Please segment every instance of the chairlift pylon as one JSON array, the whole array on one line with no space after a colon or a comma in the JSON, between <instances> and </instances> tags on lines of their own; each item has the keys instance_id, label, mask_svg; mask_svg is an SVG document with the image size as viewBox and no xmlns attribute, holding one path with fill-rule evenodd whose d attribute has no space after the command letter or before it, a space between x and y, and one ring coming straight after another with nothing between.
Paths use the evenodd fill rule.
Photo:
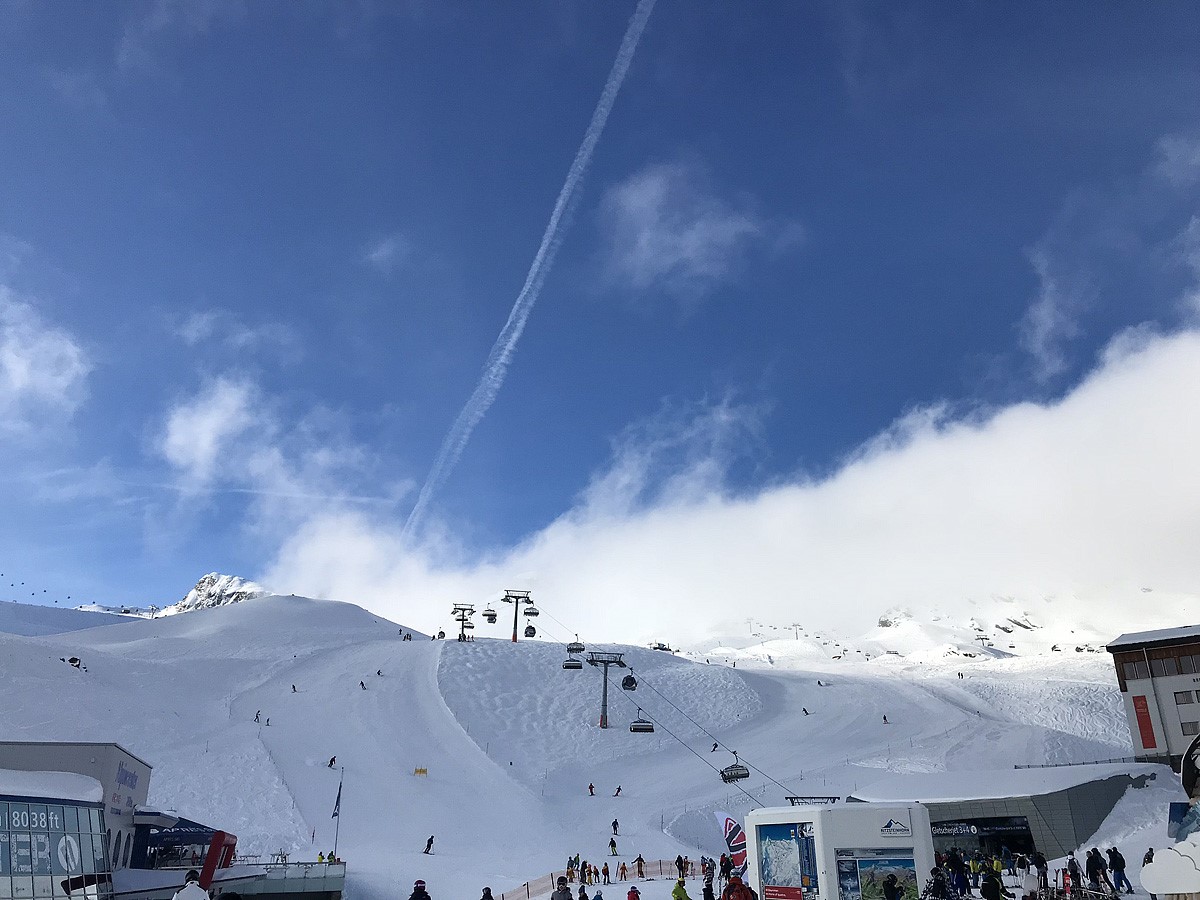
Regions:
<instances>
[{"instance_id":1,"label":"chairlift pylon","mask_svg":"<svg viewBox=\"0 0 1200 900\"><path fill-rule=\"evenodd\" d=\"M638 717L630 724L629 729L631 733L652 733L655 731L653 722L642 718L642 710L638 707Z\"/></svg>"}]
</instances>

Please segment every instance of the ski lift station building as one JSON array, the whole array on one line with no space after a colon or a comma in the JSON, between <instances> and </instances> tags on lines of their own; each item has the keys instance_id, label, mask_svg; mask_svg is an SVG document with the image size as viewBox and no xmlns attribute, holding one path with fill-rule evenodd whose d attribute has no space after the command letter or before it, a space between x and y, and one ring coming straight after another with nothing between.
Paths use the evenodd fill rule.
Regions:
<instances>
[{"instance_id":1,"label":"ski lift station building","mask_svg":"<svg viewBox=\"0 0 1200 900\"><path fill-rule=\"evenodd\" d=\"M216 894L234 892L261 900L340 900L346 870L343 864L291 863L279 857L266 864L246 858L234 864L235 835L147 806L152 766L116 743L93 742L0 742L0 900L170 900L192 868L201 873L200 885Z\"/></svg>"}]
</instances>

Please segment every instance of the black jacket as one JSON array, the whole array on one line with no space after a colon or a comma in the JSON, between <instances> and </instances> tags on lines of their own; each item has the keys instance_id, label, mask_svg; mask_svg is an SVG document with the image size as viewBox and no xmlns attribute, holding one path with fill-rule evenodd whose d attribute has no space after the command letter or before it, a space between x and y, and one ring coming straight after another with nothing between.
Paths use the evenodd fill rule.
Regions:
<instances>
[{"instance_id":1,"label":"black jacket","mask_svg":"<svg viewBox=\"0 0 1200 900\"><path fill-rule=\"evenodd\" d=\"M430 896L425 889L414 889L409 899L410 900L431 900Z\"/></svg>"}]
</instances>

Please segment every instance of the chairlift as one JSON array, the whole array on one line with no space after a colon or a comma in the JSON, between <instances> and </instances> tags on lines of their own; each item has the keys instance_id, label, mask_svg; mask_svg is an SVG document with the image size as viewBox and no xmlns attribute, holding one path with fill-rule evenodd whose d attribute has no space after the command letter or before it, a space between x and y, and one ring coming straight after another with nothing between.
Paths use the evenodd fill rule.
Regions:
<instances>
[{"instance_id":1,"label":"chairlift","mask_svg":"<svg viewBox=\"0 0 1200 900\"><path fill-rule=\"evenodd\" d=\"M562 668L565 670L580 670L584 667L582 661L574 658L569 658L562 663Z\"/></svg>"},{"instance_id":2,"label":"chairlift","mask_svg":"<svg viewBox=\"0 0 1200 900\"><path fill-rule=\"evenodd\" d=\"M482 613L488 624L495 624L497 617L496 611L489 606Z\"/></svg>"},{"instance_id":3,"label":"chairlift","mask_svg":"<svg viewBox=\"0 0 1200 900\"><path fill-rule=\"evenodd\" d=\"M747 767L738 761L738 757L736 752L734 752L735 762L719 771L722 781L728 784L741 780L749 778L750 773Z\"/></svg>"},{"instance_id":4,"label":"chairlift","mask_svg":"<svg viewBox=\"0 0 1200 900\"><path fill-rule=\"evenodd\" d=\"M531 605L526 607L523 611L524 616L531 618L536 617L540 615L540 611L534 606Z\"/></svg>"},{"instance_id":5,"label":"chairlift","mask_svg":"<svg viewBox=\"0 0 1200 900\"><path fill-rule=\"evenodd\" d=\"M524 636L527 638L531 638L535 637L537 633L535 628L531 623L525 627L524 632Z\"/></svg>"},{"instance_id":6,"label":"chairlift","mask_svg":"<svg viewBox=\"0 0 1200 900\"><path fill-rule=\"evenodd\" d=\"M467 622L462 623L462 628L465 630L473 630L476 626L471 622L467 621Z\"/></svg>"},{"instance_id":7,"label":"chairlift","mask_svg":"<svg viewBox=\"0 0 1200 900\"><path fill-rule=\"evenodd\" d=\"M621 684L622 689L628 691L636 690L638 682L632 673L623 677Z\"/></svg>"},{"instance_id":8,"label":"chairlift","mask_svg":"<svg viewBox=\"0 0 1200 900\"><path fill-rule=\"evenodd\" d=\"M579 641L576 634L576 640L567 644L566 650L570 654L579 654L585 652L585 645Z\"/></svg>"},{"instance_id":9,"label":"chairlift","mask_svg":"<svg viewBox=\"0 0 1200 900\"><path fill-rule=\"evenodd\" d=\"M654 733L655 730L653 722L642 718L642 711L639 707L638 712L638 717L630 724L629 729L631 733Z\"/></svg>"}]
</instances>

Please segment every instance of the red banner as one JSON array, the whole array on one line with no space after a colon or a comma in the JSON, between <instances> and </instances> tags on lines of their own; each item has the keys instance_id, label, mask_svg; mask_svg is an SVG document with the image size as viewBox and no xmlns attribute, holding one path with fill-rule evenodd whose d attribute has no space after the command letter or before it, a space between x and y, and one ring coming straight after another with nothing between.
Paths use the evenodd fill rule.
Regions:
<instances>
[{"instance_id":1,"label":"red banner","mask_svg":"<svg viewBox=\"0 0 1200 900\"><path fill-rule=\"evenodd\" d=\"M1156 749L1155 735L1146 697L1139 695L1132 698L1133 705L1142 744L1145 749Z\"/></svg>"}]
</instances>

